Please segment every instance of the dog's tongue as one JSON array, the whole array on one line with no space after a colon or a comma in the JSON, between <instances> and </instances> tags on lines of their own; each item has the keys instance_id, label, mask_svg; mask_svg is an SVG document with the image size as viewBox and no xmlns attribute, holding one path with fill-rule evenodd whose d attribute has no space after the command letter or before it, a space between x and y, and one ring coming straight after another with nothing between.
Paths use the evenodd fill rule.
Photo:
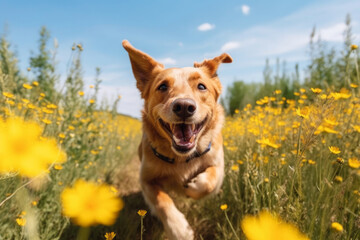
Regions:
<instances>
[{"instance_id":1,"label":"dog's tongue","mask_svg":"<svg viewBox=\"0 0 360 240\"><path fill-rule=\"evenodd\" d=\"M187 143L191 142L192 138L194 134L191 124L176 124L174 127L173 132L174 136L182 143Z\"/></svg>"}]
</instances>

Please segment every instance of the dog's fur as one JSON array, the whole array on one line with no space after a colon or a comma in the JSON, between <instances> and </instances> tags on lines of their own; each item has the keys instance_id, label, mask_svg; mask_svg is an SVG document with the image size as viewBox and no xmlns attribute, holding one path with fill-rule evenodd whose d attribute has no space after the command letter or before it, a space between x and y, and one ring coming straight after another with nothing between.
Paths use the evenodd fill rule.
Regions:
<instances>
[{"instance_id":1,"label":"dog's fur","mask_svg":"<svg viewBox=\"0 0 360 240\"><path fill-rule=\"evenodd\" d=\"M167 69L148 55L135 48L125 39L123 45L129 55L133 73L136 79L136 84L141 93L141 97L145 100L142 114L143 128L143 135L139 150L139 156L141 161L140 180L144 197L152 212L162 221L168 238L174 240L190 240L194 239L194 233L184 216L176 207L168 192L174 190L191 198L198 199L210 194L218 192L223 181L224 172L223 145L221 130L224 119L223 108L217 103L221 90L221 85L216 73L218 66L222 63L232 63L232 58L225 53L210 60L205 60L201 63L195 63L194 67L172 68ZM203 153L208 147L211 142L210 151L187 162L186 159L196 153ZM160 154L174 160L174 164L164 161L156 156L154 150ZM179 99L180 103L174 102ZM180 113L175 111L180 109Z\"/></svg>"}]
</instances>

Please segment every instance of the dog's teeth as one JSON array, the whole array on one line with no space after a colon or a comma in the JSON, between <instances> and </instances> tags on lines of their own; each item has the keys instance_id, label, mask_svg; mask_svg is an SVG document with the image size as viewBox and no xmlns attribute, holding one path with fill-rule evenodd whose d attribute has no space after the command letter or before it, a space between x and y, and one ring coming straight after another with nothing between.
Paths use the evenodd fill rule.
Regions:
<instances>
[{"instance_id":1,"label":"dog's teeth","mask_svg":"<svg viewBox=\"0 0 360 240\"><path fill-rule=\"evenodd\" d=\"M174 135L174 140L177 145L179 145L181 141L181 139L180 139L175 136Z\"/></svg>"},{"instance_id":2,"label":"dog's teeth","mask_svg":"<svg viewBox=\"0 0 360 240\"><path fill-rule=\"evenodd\" d=\"M196 126L195 124L192 124L192 131L194 131Z\"/></svg>"},{"instance_id":3,"label":"dog's teeth","mask_svg":"<svg viewBox=\"0 0 360 240\"><path fill-rule=\"evenodd\" d=\"M195 134L193 135L192 136L189 141L191 143L193 143L195 139Z\"/></svg>"}]
</instances>

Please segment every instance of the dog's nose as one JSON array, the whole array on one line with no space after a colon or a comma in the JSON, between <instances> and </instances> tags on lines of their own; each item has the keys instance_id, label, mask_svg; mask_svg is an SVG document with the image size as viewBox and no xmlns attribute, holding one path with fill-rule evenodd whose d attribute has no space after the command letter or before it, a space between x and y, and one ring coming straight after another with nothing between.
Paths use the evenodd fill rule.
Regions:
<instances>
[{"instance_id":1,"label":"dog's nose","mask_svg":"<svg viewBox=\"0 0 360 240\"><path fill-rule=\"evenodd\" d=\"M194 100L187 98L179 98L181 99L177 99L171 104L173 105L172 108L173 112L178 116L185 119L186 118L191 117L196 111L196 104Z\"/></svg>"}]
</instances>

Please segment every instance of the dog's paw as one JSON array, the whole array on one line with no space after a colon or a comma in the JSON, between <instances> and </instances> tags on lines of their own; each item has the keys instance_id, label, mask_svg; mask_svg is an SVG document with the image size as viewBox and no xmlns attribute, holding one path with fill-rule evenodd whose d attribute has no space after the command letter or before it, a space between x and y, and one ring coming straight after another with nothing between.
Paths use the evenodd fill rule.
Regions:
<instances>
[{"instance_id":1,"label":"dog's paw","mask_svg":"<svg viewBox=\"0 0 360 240\"><path fill-rule=\"evenodd\" d=\"M214 190L214 184L212 184L212 182L208 177L207 173L203 172L192 179L184 186L185 188L185 194L190 197L196 199L198 199L208 194Z\"/></svg>"},{"instance_id":2,"label":"dog's paw","mask_svg":"<svg viewBox=\"0 0 360 240\"><path fill-rule=\"evenodd\" d=\"M165 225L165 228L167 236L170 240L193 240L194 238L194 233L187 221L184 215L179 212L177 215L176 213L172 218L168 218L164 225Z\"/></svg>"}]
</instances>

